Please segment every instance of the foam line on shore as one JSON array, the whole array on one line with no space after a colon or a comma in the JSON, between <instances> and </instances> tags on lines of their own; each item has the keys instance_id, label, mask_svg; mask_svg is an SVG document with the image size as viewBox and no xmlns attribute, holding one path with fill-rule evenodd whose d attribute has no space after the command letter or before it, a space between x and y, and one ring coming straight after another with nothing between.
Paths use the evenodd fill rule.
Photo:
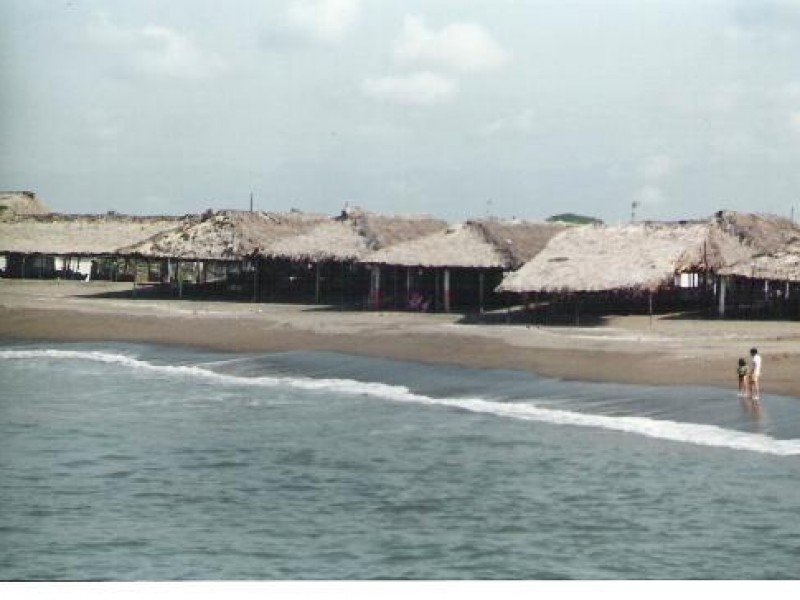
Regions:
<instances>
[{"instance_id":1,"label":"foam line on shore","mask_svg":"<svg viewBox=\"0 0 800 600\"><path fill-rule=\"evenodd\" d=\"M333 392L367 396L394 401L444 407L507 418L553 424L605 429L682 443L750 451L781 456L800 455L800 439L780 440L764 435L726 429L713 425L696 424L634 416L608 416L537 407L533 398L528 402L501 402L478 398L436 398L414 393L405 387L374 382L365 382L349 379L321 378L317 379L291 376L269 376L247 377L219 373L206 368L190 365L158 365L122 354L94 351L39 349L35 350L0 350L0 360L39 359L85 360L150 371L173 377L187 377L228 385L271 387L287 386L308 391Z\"/></svg>"}]
</instances>

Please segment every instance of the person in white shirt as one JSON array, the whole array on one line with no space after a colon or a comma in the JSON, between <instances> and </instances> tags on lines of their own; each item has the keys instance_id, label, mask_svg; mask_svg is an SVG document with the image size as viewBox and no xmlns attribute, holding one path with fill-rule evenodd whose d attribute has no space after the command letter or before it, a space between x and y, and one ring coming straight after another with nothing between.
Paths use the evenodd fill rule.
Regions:
<instances>
[{"instance_id":1,"label":"person in white shirt","mask_svg":"<svg viewBox=\"0 0 800 600\"><path fill-rule=\"evenodd\" d=\"M759 400L759 383L761 372L762 359L756 348L751 348L750 353L751 356L749 366L749 373L750 393L752 400Z\"/></svg>"}]
</instances>

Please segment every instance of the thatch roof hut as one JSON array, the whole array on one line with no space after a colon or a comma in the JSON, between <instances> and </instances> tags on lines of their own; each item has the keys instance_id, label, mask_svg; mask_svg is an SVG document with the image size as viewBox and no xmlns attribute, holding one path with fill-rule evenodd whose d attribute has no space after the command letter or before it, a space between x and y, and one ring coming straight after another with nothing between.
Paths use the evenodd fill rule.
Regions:
<instances>
[{"instance_id":1,"label":"thatch roof hut","mask_svg":"<svg viewBox=\"0 0 800 600\"><path fill-rule=\"evenodd\" d=\"M774 215L742 213L727 211L721 211L714 217L719 228L738 240L751 251L737 260L729 261L718 270L720 274L756 279L800 282L800 226L789 219Z\"/></svg>"},{"instance_id":2,"label":"thatch roof hut","mask_svg":"<svg viewBox=\"0 0 800 600\"><path fill-rule=\"evenodd\" d=\"M401 216L389 215L367 212L360 209L346 209L340 216L317 223L302 234L284 238L273 243L262 250L263 255L270 258L279 258L294 261L322 262L326 261L349 262L359 261L376 250L392 246L403 241L415 239L447 227L444 221L428 216L405 215Z\"/></svg>"},{"instance_id":3,"label":"thatch roof hut","mask_svg":"<svg viewBox=\"0 0 800 600\"><path fill-rule=\"evenodd\" d=\"M513 220L509 221L487 219L470 221L412 240L406 241L372 253L362 260L368 263L406 267L511 269L519 266L540 252L554 235L564 230L564 225Z\"/></svg>"},{"instance_id":4,"label":"thatch roof hut","mask_svg":"<svg viewBox=\"0 0 800 600\"><path fill-rule=\"evenodd\" d=\"M183 217L157 216L133 216L110 213L105 215L68 215L54 214L18 216L0 222L0 254L31 254L65 256L96 256L116 254L121 245L131 244L177 226L183 221Z\"/></svg>"},{"instance_id":5,"label":"thatch roof hut","mask_svg":"<svg viewBox=\"0 0 800 600\"><path fill-rule=\"evenodd\" d=\"M614 290L654 290L673 281L676 273L696 271L715 271L731 261L742 260L749 251L734 237L719 229L713 222L701 222L657 223L638 223L614 227L592 226L569 229L552 238L544 250L517 271L508 275L497 288L501 291L516 292L594 292Z\"/></svg>"},{"instance_id":6,"label":"thatch roof hut","mask_svg":"<svg viewBox=\"0 0 800 600\"><path fill-rule=\"evenodd\" d=\"M0 193L0 219L4 220L17 215L29 215L46 214L50 212L47 206L38 198L34 192L28 191L4 191Z\"/></svg>"},{"instance_id":7,"label":"thatch roof hut","mask_svg":"<svg viewBox=\"0 0 800 600\"><path fill-rule=\"evenodd\" d=\"M283 213L222 210L208 211L198 218L187 220L177 228L159 233L138 243L120 248L118 252L123 255L151 258L167 258L193 260L239 261L259 254L266 248L284 238L301 235L327 218L323 216L295 211Z\"/></svg>"}]
</instances>

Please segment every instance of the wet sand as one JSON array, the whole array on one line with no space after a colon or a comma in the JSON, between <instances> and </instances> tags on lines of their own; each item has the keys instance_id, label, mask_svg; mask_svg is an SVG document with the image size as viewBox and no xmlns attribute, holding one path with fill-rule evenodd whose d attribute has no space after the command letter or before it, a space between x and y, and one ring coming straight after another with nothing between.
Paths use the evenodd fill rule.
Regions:
<instances>
[{"instance_id":1,"label":"wet sand","mask_svg":"<svg viewBox=\"0 0 800 600\"><path fill-rule=\"evenodd\" d=\"M463 365L478 368L526 369L541 375L577 380L668 385L684 383L728 387L735 393L737 358L746 356L749 348L756 345L764 358L762 392L800 397L800 321L739 321L682 319L671 317L612 316L593 327L555 326L531 326L500 323L470 323L460 314L429 314L343 310L310 305L266 304L139 298L130 297L131 283L0 280L0 338L11 340L90 341L120 341L183 345L226 351L326 350L405 360Z\"/></svg>"}]
</instances>

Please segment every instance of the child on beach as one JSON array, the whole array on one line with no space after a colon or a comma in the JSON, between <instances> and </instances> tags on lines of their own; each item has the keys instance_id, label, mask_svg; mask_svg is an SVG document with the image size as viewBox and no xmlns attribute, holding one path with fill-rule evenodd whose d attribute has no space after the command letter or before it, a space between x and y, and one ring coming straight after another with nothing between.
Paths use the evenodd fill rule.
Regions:
<instances>
[{"instance_id":1,"label":"child on beach","mask_svg":"<svg viewBox=\"0 0 800 600\"><path fill-rule=\"evenodd\" d=\"M737 374L738 376L738 396L746 396L748 391L747 388L748 387L747 383L748 369L747 362L744 358L740 358L738 362Z\"/></svg>"}]
</instances>

